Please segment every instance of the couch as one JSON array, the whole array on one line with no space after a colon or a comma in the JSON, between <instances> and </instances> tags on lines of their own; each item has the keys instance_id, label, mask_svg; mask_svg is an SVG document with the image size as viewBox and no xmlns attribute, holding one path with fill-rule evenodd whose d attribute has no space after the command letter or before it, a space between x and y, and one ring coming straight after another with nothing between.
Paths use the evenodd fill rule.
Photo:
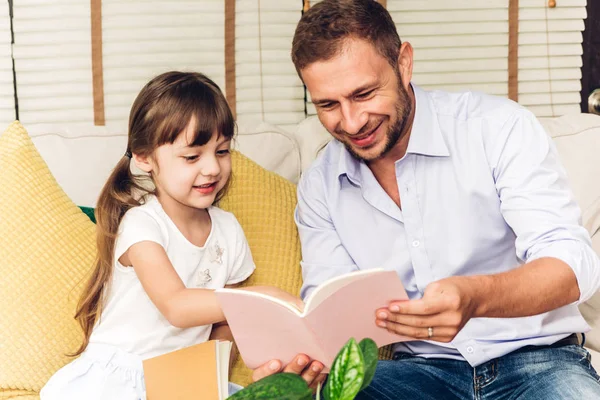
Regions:
<instances>
[{"instance_id":1,"label":"couch","mask_svg":"<svg viewBox=\"0 0 600 400\"><path fill-rule=\"evenodd\" d=\"M94 226L77 206L93 208L103 182L125 150L126 136L122 130L106 127L85 126L27 125L26 129L35 147L29 145L27 134L21 132L19 126L12 126L3 136L19 131L17 144L10 141L8 155L0 135L0 186L0 238L0 272L10 276L0 283L0 398L36 399L40 388L52 372L69 360L64 354L72 350L79 340L77 327L71 319L75 298L86 271L84 266L93 260ZM221 205L237 215L246 233L258 267L251 284L274 284L297 294L301 283L299 243L292 216L295 199L295 186L300 176L331 138L315 117L310 117L297 125L293 132L262 122L241 124L234 146L239 152L234 154L234 186ZM581 114L541 120L553 139L569 177L573 191L582 209L582 222L592 237L594 249L600 254L600 163L596 162L600 151L600 116ZM586 347L591 351L596 369L600 366L600 294L579 307L593 329L586 336ZM242 384L249 383L249 372L237 359L232 380ZM5 240L12 231L27 241L29 248L17 248L21 244ZM62 253L59 263L52 257L58 248ZM48 283L33 291L32 287L40 280ZM39 198L23 194L33 189ZM71 263L71 269L62 268L63 261ZM50 226L56 229L47 237ZM33 250L36 258L28 255Z\"/></svg>"}]
</instances>

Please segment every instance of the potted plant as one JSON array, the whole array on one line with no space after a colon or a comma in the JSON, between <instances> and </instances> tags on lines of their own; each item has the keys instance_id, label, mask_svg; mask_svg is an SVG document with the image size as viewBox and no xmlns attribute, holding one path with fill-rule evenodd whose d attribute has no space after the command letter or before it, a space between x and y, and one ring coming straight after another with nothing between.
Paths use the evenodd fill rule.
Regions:
<instances>
[{"instance_id":1,"label":"potted plant","mask_svg":"<svg viewBox=\"0 0 600 400\"><path fill-rule=\"evenodd\" d=\"M364 339L359 343L352 337L338 353L330 370L328 378L322 392L323 400L353 400L359 392L370 384L374 376L378 358L378 349L374 341L370 339ZM265 400L269 399L288 400L313 400L312 391L300 376L289 373L279 373L263 379L248 386L227 399L232 400ZM317 391L316 400L321 398L320 386Z\"/></svg>"}]
</instances>

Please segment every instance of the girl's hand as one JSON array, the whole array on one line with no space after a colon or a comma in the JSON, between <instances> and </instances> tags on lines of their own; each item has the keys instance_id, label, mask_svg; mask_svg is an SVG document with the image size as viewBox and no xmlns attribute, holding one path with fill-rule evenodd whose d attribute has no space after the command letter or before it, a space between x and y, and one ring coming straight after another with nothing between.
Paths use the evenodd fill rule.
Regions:
<instances>
[{"instance_id":1,"label":"girl's hand","mask_svg":"<svg viewBox=\"0 0 600 400\"><path fill-rule=\"evenodd\" d=\"M273 286L252 286L250 287L244 287L240 289L258 292L269 296L277 298L291 304L297 308L301 313L305 307L303 301L299 298L283 290Z\"/></svg>"}]
</instances>

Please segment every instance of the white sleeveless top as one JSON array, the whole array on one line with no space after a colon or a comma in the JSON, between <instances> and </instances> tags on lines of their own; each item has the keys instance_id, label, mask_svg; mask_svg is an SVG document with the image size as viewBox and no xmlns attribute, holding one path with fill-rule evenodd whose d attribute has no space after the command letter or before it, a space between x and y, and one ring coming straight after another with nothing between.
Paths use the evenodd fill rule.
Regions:
<instances>
[{"instance_id":1,"label":"white sleeveless top","mask_svg":"<svg viewBox=\"0 0 600 400\"><path fill-rule=\"evenodd\" d=\"M208 209L212 224L211 231L204 247L198 247L188 241L165 212L155 196L149 196L144 205L128 210L120 225L115 247L115 257L112 281L105 296L104 310L90 337L90 343L111 345L146 359L208 340L212 326L208 325L183 329L172 326L153 304L143 288L133 268L123 266L117 261L133 244L144 241L153 241L163 246L170 260L186 287L215 289L240 282L248 278L255 268L248 244L241 227L233 214L214 207Z\"/></svg>"}]
</instances>

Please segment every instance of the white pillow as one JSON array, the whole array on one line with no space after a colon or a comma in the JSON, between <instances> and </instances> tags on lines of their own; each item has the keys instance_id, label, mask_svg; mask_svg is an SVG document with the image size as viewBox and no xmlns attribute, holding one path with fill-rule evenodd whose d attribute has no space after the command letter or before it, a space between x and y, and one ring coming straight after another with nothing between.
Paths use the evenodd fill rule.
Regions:
<instances>
[{"instance_id":1,"label":"white pillow","mask_svg":"<svg viewBox=\"0 0 600 400\"><path fill-rule=\"evenodd\" d=\"M126 150L127 140L126 127L116 127L96 126L88 124L31 124L26 127L35 145L61 187L76 204L82 206L95 207L100 192L112 170ZM257 123L246 123L239 126L237 139L233 146L263 167L276 173L297 184L301 170L299 146L292 134L264 122Z\"/></svg>"},{"instance_id":2,"label":"white pillow","mask_svg":"<svg viewBox=\"0 0 600 400\"><path fill-rule=\"evenodd\" d=\"M582 211L582 222L591 235L595 234L600 228L600 163L597 158L600 153L600 116L589 114L574 114L555 118L540 120L555 143L562 163L566 169L570 185L576 199Z\"/></svg>"},{"instance_id":3,"label":"white pillow","mask_svg":"<svg viewBox=\"0 0 600 400\"><path fill-rule=\"evenodd\" d=\"M302 163L302 171L305 171L317 157L321 151L332 138L328 131L324 127L319 120L317 116L311 116L299 123L294 133L294 135L300 146L300 150Z\"/></svg>"},{"instance_id":4,"label":"white pillow","mask_svg":"<svg viewBox=\"0 0 600 400\"><path fill-rule=\"evenodd\" d=\"M127 139L126 131L112 130L106 127L87 124L57 125L45 124L32 124L25 126L38 150L59 184L75 204L82 206L95 207L97 199L103 186L114 167L126 151Z\"/></svg>"},{"instance_id":5,"label":"white pillow","mask_svg":"<svg viewBox=\"0 0 600 400\"><path fill-rule=\"evenodd\" d=\"M290 133L274 125L261 121L251 121L238 122L238 135L233 147L266 169L274 172L289 180L294 183L298 182L301 172L301 159L299 146L294 136Z\"/></svg>"}]
</instances>

